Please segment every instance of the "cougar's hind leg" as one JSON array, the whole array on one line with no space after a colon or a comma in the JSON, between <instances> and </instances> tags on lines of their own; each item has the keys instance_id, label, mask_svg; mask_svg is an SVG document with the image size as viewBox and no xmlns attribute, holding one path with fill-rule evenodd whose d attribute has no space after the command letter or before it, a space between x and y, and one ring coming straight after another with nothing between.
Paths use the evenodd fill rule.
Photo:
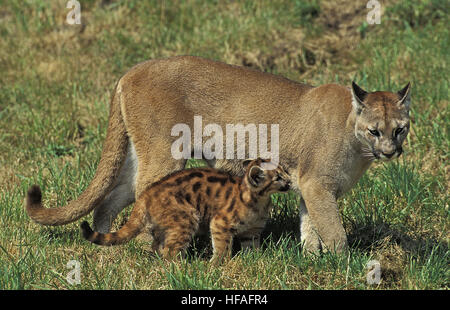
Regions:
<instances>
[{"instance_id":1,"label":"cougar's hind leg","mask_svg":"<svg viewBox=\"0 0 450 310\"><path fill-rule=\"evenodd\" d=\"M98 232L104 233L108 233L110 231L112 223L120 212L127 206L134 202L134 192L130 192L130 186L127 184L122 184L115 187L105 198L105 199L94 211L93 220L94 218L94 230Z\"/></svg>"},{"instance_id":2,"label":"cougar's hind leg","mask_svg":"<svg viewBox=\"0 0 450 310\"><path fill-rule=\"evenodd\" d=\"M135 201L135 187L137 168L137 159L133 144L130 141L125 161L121 169L113 190L109 193L98 207L94 211L94 230L103 233L108 233L114 220L123 209Z\"/></svg>"}]
</instances>

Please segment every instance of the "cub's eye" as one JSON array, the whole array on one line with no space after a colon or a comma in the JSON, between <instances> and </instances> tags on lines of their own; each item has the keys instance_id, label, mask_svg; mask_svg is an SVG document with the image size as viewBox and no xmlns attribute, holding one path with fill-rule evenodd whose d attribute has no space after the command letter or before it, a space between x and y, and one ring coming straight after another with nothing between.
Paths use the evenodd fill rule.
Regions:
<instances>
[{"instance_id":1,"label":"cub's eye","mask_svg":"<svg viewBox=\"0 0 450 310\"><path fill-rule=\"evenodd\" d=\"M400 127L396 129L395 129L394 133L394 137L398 136L400 134L404 131L404 127Z\"/></svg>"},{"instance_id":2,"label":"cub's eye","mask_svg":"<svg viewBox=\"0 0 450 310\"><path fill-rule=\"evenodd\" d=\"M380 132L378 130L374 129L368 129L369 133L374 136L378 137L380 136Z\"/></svg>"}]
</instances>

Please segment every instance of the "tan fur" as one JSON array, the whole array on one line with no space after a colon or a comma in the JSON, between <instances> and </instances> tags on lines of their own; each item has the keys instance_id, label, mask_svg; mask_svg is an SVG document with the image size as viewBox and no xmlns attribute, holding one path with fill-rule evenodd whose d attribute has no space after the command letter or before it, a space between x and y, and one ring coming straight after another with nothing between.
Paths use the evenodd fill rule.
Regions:
<instances>
[{"instance_id":1,"label":"tan fur","mask_svg":"<svg viewBox=\"0 0 450 310\"><path fill-rule=\"evenodd\" d=\"M25 205L28 215L36 222L43 225L61 225L70 223L88 214L102 201L106 194L111 191L112 186L119 173L127 148L128 140L125 127L120 113L120 108L117 96L113 93L110 109L110 115L107 136L103 148L102 155L93 180L84 192L79 196L77 200L71 202L63 208L58 208L44 209L41 202L41 191L38 185L34 185L28 192ZM39 200L35 199L39 196ZM34 203L30 202L34 200Z\"/></svg>"},{"instance_id":2,"label":"tan fur","mask_svg":"<svg viewBox=\"0 0 450 310\"><path fill-rule=\"evenodd\" d=\"M270 213L270 194L277 192L285 192L289 189L290 179L286 172L280 167L269 170L264 170L261 165L262 159L249 162L244 178L233 177L227 173L209 168L188 169L174 173L151 185L140 197L137 201L128 222L117 232L105 234L92 231L87 222L83 222L81 226L83 235L87 240L100 245L115 245L127 242L140 233L147 223L151 227L153 238L153 249L165 258L171 258L187 247L193 235L203 228L208 227L211 233L214 251L212 261L219 261L231 253L232 238L236 235L246 239L258 238L265 225Z\"/></svg>"},{"instance_id":3,"label":"tan fur","mask_svg":"<svg viewBox=\"0 0 450 310\"><path fill-rule=\"evenodd\" d=\"M193 128L194 115L202 116L204 124L215 123L225 128L225 124L279 124L280 160L292 176L293 185L302 196L301 205L301 236L307 250L316 252L321 244L326 249L341 251L347 247L346 237L337 207L336 199L351 188L370 165L374 158L389 159L381 153L389 154L397 146L396 157L401 153L399 148L407 133L409 126L408 108L409 102L409 86L398 93L384 92L366 93L356 85L351 88L333 84L313 87L270 74L196 57L182 56L167 59L153 60L138 64L121 78L112 102L110 122L104 152L96 175L91 184L79 198L63 208L53 209L43 209L41 204L29 204L27 210L32 218L43 224L57 224L69 222L85 214L97 204L99 211L94 223L100 230L109 231L110 223L128 201L108 207L115 202L122 192L133 192L136 198L151 184L165 175L182 168L186 161L173 159L170 152L171 145L176 138L169 135L174 124L184 123ZM131 185L125 185L118 191L122 173L117 178L117 170L127 157L124 138L134 147L137 160L137 173ZM216 160L214 166L242 176L240 160ZM407 127L400 137L393 143L392 129L402 123ZM383 133L380 137L368 136L368 126L379 126ZM104 197L109 188L111 193ZM99 224L103 218L106 224Z\"/></svg>"}]
</instances>

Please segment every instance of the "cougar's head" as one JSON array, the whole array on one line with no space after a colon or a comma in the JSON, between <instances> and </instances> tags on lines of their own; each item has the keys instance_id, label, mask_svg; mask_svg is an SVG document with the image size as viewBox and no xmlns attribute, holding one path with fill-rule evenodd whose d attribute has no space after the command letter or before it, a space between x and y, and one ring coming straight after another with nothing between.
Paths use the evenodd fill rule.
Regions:
<instances>
[{"instance_id":1,"label":"cougar's head","mask_svg":"<svg viewBox=\"0 0 450 310\"><path fill-rule=\"evenodd\" d=\"M370 92L366 92L354 82L352 84L352 100L353 108L356 112L355 131L356 136L365 147L363 147L364 155L370 159L380 159L386 161L400 156L403 153L402 144L408 134L410 125L409 109L410 103L410 83L396 93L382 91Z\"/></svg>"}]
</instances>

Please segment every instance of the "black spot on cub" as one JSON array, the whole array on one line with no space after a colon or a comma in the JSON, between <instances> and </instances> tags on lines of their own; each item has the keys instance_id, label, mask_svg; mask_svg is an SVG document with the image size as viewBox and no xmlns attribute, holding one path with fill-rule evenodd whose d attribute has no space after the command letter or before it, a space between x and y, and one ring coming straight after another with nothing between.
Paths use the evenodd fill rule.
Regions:
<instances>
[{"instance_id":1,"label":"black spot on cub","mask_svg":"<svg viewBox=\"0 0 450 310\"><path fill-rule=\"evenodd\" d=\"M232 187L228 187L225 194L225 200L229 200L228 199L230 196L232 189Z\"/></svg>"},{"instance_id":2,"label":"black spot on cub","mask_svg":"<svg viewBox=\"0 0 450 310\"><path fill-rule=\"evenodd\" d=\"M222 218L222 220L226 226L229 222L228 219L228 218L224 215Z\"/></svg>"},{"instance_id":3,"label":"black spot on cub","mask_svg":"<svg viewBox=\"0 0 450 310\"><path fill-rule=\"evenodd\" d=\"M196 209L198 212L202 213L202 204L201 197L200 194L197 198ZM202 214L201 214L202 216L204 215Z\"/></svg>"},{"instance_id":4,"label":"black spot on cub","mask_svg":"<svg viewBox=\"0 0 450 310\"><path fill-rule=\"evenodd\" d=\"M195 171L188 174L178 178L175 181L177 185L179 185L185 182L189 181L194 178L196 177L201 178L204 176L203 173L202 173L198 171Z\"/></svg>"},{"instance_id":5,"label":"black spot on cub","mask_svg":"<svg viewBox=\"0 0 450 310\"><path fill-rule=\"evenodd\" d=\"M184 198L183 194L179 191L177 192L176 192L174 196L177 202L177 203L182 204L184 203Z\"/></svg>"},{"instance_id":6,"label":"black spot on cub","mask_svg":"<svg viewBox=\"0 0 450 310\"><path fill-rule=\"evenodd\" d=\"M240 191L239 195L240 199L241 202L245 203L243 197L243 191Z\"/></svg>"},{"instance_id":7,"label":"black spot on cub","mask_svg":"<svg viewBox=\"0 0 450 310\"><path fill-rule=\"evenodd\" d=\"M217 199L220 195L222 188L219 187L216 192L215 196Z\"/></svg>"},{"instance_id":8,"label":"black spot on cub","mask_svg":"<svg viewBox=\"0 0 450 310\"><path fill-rule=\"evenodd\" d=\"M220 182L220 183L222 186L225 185L225 184L228 180L228 178L219 177L213 176L209 176L207 179L207 181L212 183L216 183Z\"/></svg>"},{"instance_id":9,"label":"black spot on cub","mask_svg":"<svg viewBox=\"0 0 450 310\"><path fill-rule=\"evenodd\" d=\"M190 205L191 201L191 196L189 193L185 195L186 202L187 201Z\"/></svg>"},{"instance_id":10,"label":"black spot on cub","mask_svg":"<svg viewBox=\"0 0 450 310\"><path fill-rule=\"evenodd\" d=\"M231 205L227 208L227 212L232 212L233 209L235 204L235 199L234 196L230 204Z\"/></svg>"},{"instance_id":11,"label":"black spot on cub","mask_svg":"<svg viewBox=\"0 0 450 310\"><path fill-rule=\"evenodd\" d=\"M196 171L197 172L193 172L188 175L192 178L195 177L202 178L204 176L202 172Z\"/></svg>"},{"instance_id":12,"label":"black spot on cub","mask_svg":"<svg viewBox=\"0 0 450 310\"><path fill-rule=\"evenodd\" d=\"M199 190L201 186L201 182L196 182L193 186L193 191L194 193L198 191Z\"/></svg>"}]
</instances>

